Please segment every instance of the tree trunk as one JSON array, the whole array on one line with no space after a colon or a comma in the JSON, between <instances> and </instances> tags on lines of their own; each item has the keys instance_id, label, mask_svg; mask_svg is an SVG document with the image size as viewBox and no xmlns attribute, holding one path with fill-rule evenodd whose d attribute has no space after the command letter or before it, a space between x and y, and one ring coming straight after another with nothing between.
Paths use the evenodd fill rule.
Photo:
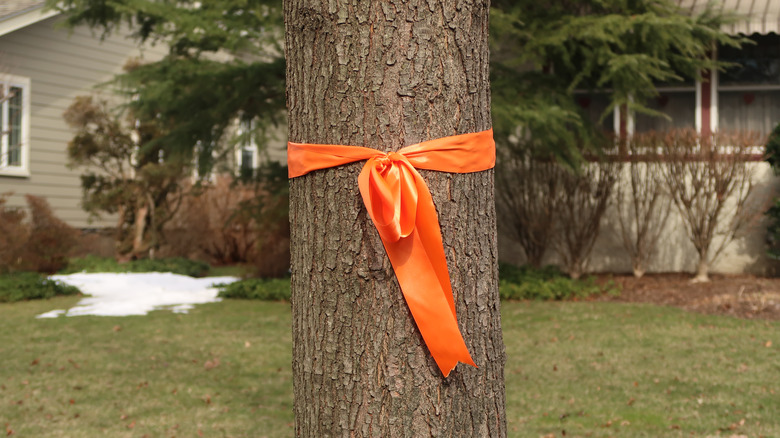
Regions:
<instances>
[{"instance_id":1,"label":"tree trunk","mask_svg":"<svg viewBox=\"0 0 780 438\"><path fill-rule=\"evenodd\" d=\"M445 379L426 348L408 310L379 236L361 201L356 180L363 162L319 171L291 180L290 189L293 337L293 370L297 437L373 436L380 437L501 437L506 435L503 368L505 359L500 322L492 171L464 174L420 171L430 188L438 212L461 332L479 369L461 364ZM288 108L290 142L360 145L388 151L433 138L485 130L491 127L488 70L488 3L479 1L325 1L287 0L285 4Z\"/></svg>"},{"instance_id":2,"label":"tree trunk","mask_svg":"<svg viewBox=\"0 0 780 438\"><path fill-rule=\"evenodd\" d=\"M706 254L700 256L695 277L690 281L693 283L706 282L710 281L708 274L709 268L709 263L707 260Z\"/></svg>"},{"instance_id":3,"label":"tree trunk","mask_svg":"<svg viewBox=\"0 0 780 438\"><path fill-rule=\"evenodd\" d=\"M131 258L140 256L145 251L144 234L145 234L147 217L149 213L149 207L146 203L136 208L134 217L133 240Z\"/></svg>"}]
</instances>

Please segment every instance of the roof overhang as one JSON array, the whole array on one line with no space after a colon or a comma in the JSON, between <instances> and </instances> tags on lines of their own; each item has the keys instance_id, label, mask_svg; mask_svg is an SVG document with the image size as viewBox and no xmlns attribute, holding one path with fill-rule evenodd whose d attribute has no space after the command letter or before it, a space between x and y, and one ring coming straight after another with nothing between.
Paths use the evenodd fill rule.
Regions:
<instances>
[{"instance_id":1,"label":"roof overhang","mask_svg":"<svg viewBox=\"0 0 780 438\"><path fill-rule=\"evenodd\" d=\"M4 35L54 16L60 14L60 12L53 10L44 10L44 5L40 5L33 8L27 9L11 15L0 18L0 36Z\"/></svg>"},{"instance_id":2,"label":"roof overhang","mask_svg":"<svg viewBox=\"0 0 780 438\"><path fill-rule=\"evenodd\" d=\"M780 33L780 1L774 0L677 0L678 6L683 10L693 14L701 13L709 6L715 11L723 13L736 15L736 21L722 26L723 31L732 35L742 34L749 35L755 33L763 34Z\"/></svg>"}]
</instances>

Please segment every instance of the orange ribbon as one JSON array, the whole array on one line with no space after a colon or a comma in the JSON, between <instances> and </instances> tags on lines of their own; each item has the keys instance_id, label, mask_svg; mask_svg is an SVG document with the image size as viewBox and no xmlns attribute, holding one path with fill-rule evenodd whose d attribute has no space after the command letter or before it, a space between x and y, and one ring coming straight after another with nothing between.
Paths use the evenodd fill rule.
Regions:
<instances>
[{"instance_id":1,"label":"orange ribbon","mask_svg":"<svg viewBox=\"0 0 780 438\"><path fill-rule=\"evenodd\" d=\"M469 353L457 324L455 307L437 214L429 189L416 168L456 173L479 172L495 166L495 145L491 129L481 132L451 136L424 142L403 148L397 152L386 153L366 147L322 144L288 143L288 165L290 178L301 176L315 170L323 169L368 159L359 176L359 189L368 212L380 235L408 306L426 344L445 378L459 361L477 367Z\"/></svg>"}]
</instances>

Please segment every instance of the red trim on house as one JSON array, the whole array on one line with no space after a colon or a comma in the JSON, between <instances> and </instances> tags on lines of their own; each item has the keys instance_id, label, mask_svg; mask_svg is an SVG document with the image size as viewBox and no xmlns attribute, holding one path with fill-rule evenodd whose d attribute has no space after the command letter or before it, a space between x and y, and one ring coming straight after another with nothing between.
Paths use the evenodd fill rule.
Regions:
<instances>
[{"instance_id":1,"label":"red trim on house","mask_svg":"<svg viewBox=\"0 0 780 438\"><path fill-rule=\"evenodd\" d=\"M712 91L712 73L709 71L702 71L701 94L701 134L703 138L708 138L712 133L711 121Z\"/></svg>"}]
</instances>

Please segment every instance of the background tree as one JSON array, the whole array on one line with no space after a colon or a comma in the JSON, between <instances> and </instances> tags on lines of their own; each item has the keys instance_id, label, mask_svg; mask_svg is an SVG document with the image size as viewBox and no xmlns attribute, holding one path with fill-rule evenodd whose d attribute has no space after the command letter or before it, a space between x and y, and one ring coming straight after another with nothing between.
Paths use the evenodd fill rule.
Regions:
<instances>
[{"instance_id":1,"label":"background tree","mask_svg":"<svg viewBox=\"0 0 780 438\"><path fill-rule=\"evenodd\" d=\"M719 68L720 64L710 58L715 45L737 45L742 41L720 31L721 24L731 18L709 10L695 17L680 9L670 0L642 0L627 2L620 0L590 0L584 1L554 0L540 3L530 0L495 0L491 9L491 79L493 86L493 114L497 145L505 150L503 156L517 156L497 167L499 181L524 181L524 185L502 190L498 198L501 224L517 238L532 263L537 263L539 247L528 252L528 235L539 243L544 235L539 228L550 224L543 217L559 215L536 207L546 207L547 186L563 187L563 182L552 183L548 177L567 175L543 172L549 160L556 160L578 173L593 171L584 166L583 155L594 156L604 144L613 154L615 143L604 141L601 127L615 111L623 113L636 112L662 117L662 113L650 109L646 103L657 94L656 87L660 84L669 85L700 77L702 70ZM593 216L573 209L565 226L576 224L583 229L566 228L556 245L570 272L576 272L588 247L586 229L599 230L599 223L582 224L593 219L600 220L603 214ZM597 93L609 103L599 117L586 113L578 100L585 93ZM538 187L535 199L529 197L525 187ZM569 201L577 203L573 192L566 192ZM568 186L585 188L571 180ZM532 210L540 214L529 215Z\"/></svg>"},{"instance_id":2,"label":"background tree","mask_svg":"<svg viewBox=\"0 0 780 438\"><path fill-rule=\"evenodd\" d=\"M645 103L657 94L656 86L699 77L702 70L717 68L721 66L709 56L716 44L735 46L743 40L725 34L720 29L721 24L731 18L710 10L693 17L669 0L592 0L584 1L554 0L543 2L528 0L497 0L492 3L491 78L493 85L494 125L500 145L515 143L511 140L532 136L565 163L576 165L581 157L581 145L586 145L585 153L592 150L599 142L592 141L598 122L588 118L576 100L575 90L604 92L610 102L601 117L607 117L613 110L624 107L629 111L662 116L659 112L651 110Z\"/></svg>"},{"instance_id":3,"label":"background tree","mask_svg":"<svg viewBox=\"0 0 780 438\"><path fill-rule=\"evenodd\" d=\"M671 197L684 224L686 233L698 253L698 264L693 282L709 282L709 268L724 250L744 229L758 218L762 209L753 199L755 166L751 164L751 147L762 142L758 136L744 133L719 133L705 139L691 130L668 132L661 140L667 165L661 167L666 188Z\"/></svg>"},{"instance_id":4,"label":"background tree","mask_svg":"<svg viewBox=\"0 0 780 438\"><path fill-rule=\"evenodd\" d=\"M311 173L290 181L292 236L292 294L296 436L434 436L497 437L506 436L503 373L504 355L499 316L493 177L492 171L464 174L420 171L430 188L439 215L460 327L478 368L460 365L444 380L412 321L379 237L366 212L357 189L357 178L362 162ZM491 126L488 68L488 7L484 1L395 1L373 2L288 0L285 5L289 124L290 141L313 143L363 145L388 151L429 139L484 130Z\"/></svg>"},{"instance_id":5,"label":"background tree","mask_svg":"<svg viewBox=\"0 0 780 438\"><path fill-rule=\"evenodd\" d=\"M65 121L78 132L68 144L67 152L71 167L84 167L86 172L82 175L83 200L82 205L89 212L96 215L102 213L117 214L117 251L121 258L153 257L163 240L163 227L175 212L182 199L182 178L191 173L191 163L184 157L166 154L154 141L161 136L156 123L136 118L133 112L126 114L124 121L112 113L106 100L99 100L89 96L81 96L76 98L64 114Z\"/></svg>"},{"instance_id":6,"label":"background tree","mask_svg":"<svg viewBox=\"0 0 780 438\"><path fill-rule=\"evenodd\" d=\"M628 174L623 183L616 185L615 204L622 242L624 247L631 257L633 274L637 278L643 277L649 262L655 251L671 211L671 198L667 196L661 167L666 165L658 152L658 135L654 133L637 135L627 141L628 162L623 172Z\"/></svg>"},{"instance_id":7,"label":"background tree","mask_svg":"<svg viewBox=\"0 0 780 438\"><path fill-rule=\"evenodd\" d=\"M563 174L567 170L557 162L552 154L544 156L535 156L530 154L529 148L520 148L516 151L502 150L498 158L496 181L496 205L500 229L518 242L523 249L527 259L527 263L536 268L540 268L547 250L552 244L557 222L557 211L560 199Z\"/></svg>"},{"instance_id":8,"label":"background tree","mask_svg":"<svg viewBox=\"0 0 780 438\"><path fill-rule=\"evenodd\" d=\"M602 219L612 198L612 192L620 171L617 163L604 157L600 157L584 164L579 172L573 172L569 169L560 169L560 188L556 213L556 226L553 242L565 271L574 279L578 279L586 272L591 251L600 233Z\"/></svg>"},{"instance_id":9,"label":"background tree","mask_svg":"<svg viewBox=\"0 0 780 438\"><path fill-rule=\"evenodd\" d=\"M119 0L108 2L101 0L47 0L48 7L64 12L65 22L67 26L88 25L105 36L127 28L138 43L165 44L170 48L168 55L159 61L144 64L118 75L112 83L118 91L131 98L127 104L138 118L159 123L160 135L151 140L150 147L157 147L171 153L197 156L201 173L205 174L216 158L214 151L231 134L228 128L238 119L250 121L261 134L284 117L284 63L280 44L282 20L279 0L184 0L175 2L150 0Z\"/></svg>"}]
</instances>

